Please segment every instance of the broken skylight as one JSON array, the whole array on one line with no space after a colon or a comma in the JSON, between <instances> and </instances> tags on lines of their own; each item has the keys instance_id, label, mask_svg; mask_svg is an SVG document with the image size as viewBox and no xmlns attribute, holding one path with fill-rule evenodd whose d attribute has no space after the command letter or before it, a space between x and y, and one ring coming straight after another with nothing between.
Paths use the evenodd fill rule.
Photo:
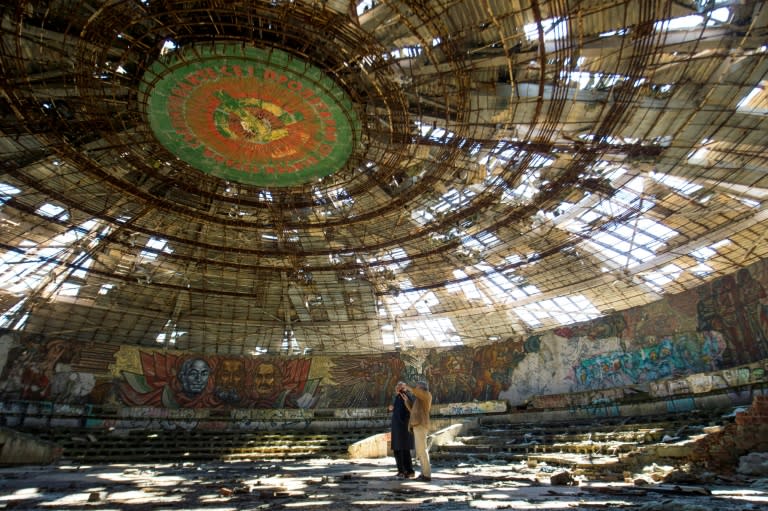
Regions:
<instances>
[{"instance_id":1,"label":"broken skylight","mask_svg":"<svg viewBox=\"0 0 768 511\"><path fill-rule=\"evenodd\" d=\"M601 316L599 311L584 295L574 295L570 296L562 296L516 307L513 311L530 327L535 328L545 325L566 325L590 320Z\"/></svg>"},{"instance_id":2,"label":"broken skylight","mask_svg":"<svg viewBox=\"0 0 768 511\"><path fill-rule=\"evenodd\" d=\"M140 252L138 260L139 263L146 262L155 261L161 252L172 253L172 250L167 245L167 240L160 238L151 237L148 241L145 249Z\"/></svg>"},{"instance_id":3,"label":"broken skylight","mask_svg":"<svg viewBox=\"0 0 768 511\"><path fill-rule=\"evenodd\" d=\"M462 341L460 337L457 333L452 321L448 318L438 318L434 319L428 319L408 321L401 321L399 324L399 333L398 338L402 346L414 346L418 347L426 345L451 346L461 345Z\"/></svg>"}]
</instances>

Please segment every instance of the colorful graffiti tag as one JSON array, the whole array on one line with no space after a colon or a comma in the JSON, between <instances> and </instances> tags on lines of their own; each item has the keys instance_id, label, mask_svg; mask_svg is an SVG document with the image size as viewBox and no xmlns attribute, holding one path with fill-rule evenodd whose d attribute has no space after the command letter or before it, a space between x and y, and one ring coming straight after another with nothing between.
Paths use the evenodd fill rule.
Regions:
<instances>
[{"instance_id":1,"label":"colorful graffiti tag","mask_svg":"<svg viewBox=\"0 0 768 511\"><path fill-rule=\"evenodd\" d=\"M306 358L227 356L154 350L106 343L80 343L6 331L0 335L0 354L5 353L0 381L0 399L172 409L231 409L294 410L384 407L390 403L396 381L428 380L436 404L457 403L503 399L516 406L540 395L616 388L682 378L697 373L706 373L768 359L768 297L759 275L768 275L768 262L761 262L752 267L658 302L589 322L477 347L458 347L367 355L317 356Z\"/></svg>"},{"instance_id":2,"label":"colorful graffiti tag","mask_svg":"<svg viewBox=\"0 0 768 511\"><path fill-rule=\"evenodd\" d=\"M573 367L576 389L597 389L623 386L646 382L703 371L718 370L722 365L722 357L726 347L723 337L720 333L709 331L692 334L683 334L672 337L667 337L658 342L636 350L610 352L583 359Z\"/></svg>"}]
</instances>

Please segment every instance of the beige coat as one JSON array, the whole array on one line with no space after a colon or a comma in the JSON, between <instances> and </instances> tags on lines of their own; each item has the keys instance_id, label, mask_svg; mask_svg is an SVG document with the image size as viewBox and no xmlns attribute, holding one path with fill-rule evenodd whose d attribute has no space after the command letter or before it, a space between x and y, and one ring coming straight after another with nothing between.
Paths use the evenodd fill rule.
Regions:
<instances>
[{"instance_id":1,"label":"beige coat","mask_svg":"<svg viewBox=\"0 0 768 511\"><path fill-rule=\"evenodd\" d=\"M418 387L412 387L411 390L415 398L413 403L406 399L405 402L410 412L410 417L409 426L412 430L412 427L421 425L429 429L430 425L430 413L432 401L432 396L430 392Z\"/></svg>"}]
</instances>

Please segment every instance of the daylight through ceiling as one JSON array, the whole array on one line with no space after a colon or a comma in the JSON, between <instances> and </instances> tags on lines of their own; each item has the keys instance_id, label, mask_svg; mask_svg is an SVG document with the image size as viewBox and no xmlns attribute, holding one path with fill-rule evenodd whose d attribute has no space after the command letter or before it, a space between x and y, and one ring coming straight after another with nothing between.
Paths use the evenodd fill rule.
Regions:
<instances>
[{"instance_id":1,"label":"daylight through ceiling","mask_svg":"<svg viewBox=\"0 0 768 511\"><path fill-rule=\"evenodd\" d=\"M67 339L238 355L364 354L416 348L483 345L604 316L694 288L766 257L768 166L768 7L762 1L621 1L433 0L427 1L19 0L0 6L0 327Z\"/></svg>"}]
</instances>

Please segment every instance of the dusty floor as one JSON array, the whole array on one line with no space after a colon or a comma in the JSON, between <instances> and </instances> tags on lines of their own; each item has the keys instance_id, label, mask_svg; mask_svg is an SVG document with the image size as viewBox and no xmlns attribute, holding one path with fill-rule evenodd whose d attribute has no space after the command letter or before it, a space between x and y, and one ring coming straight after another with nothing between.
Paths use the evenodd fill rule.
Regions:
<instances>
[{"instance_id":1,"label":"dusty floor","mask_svg":"<svg viewBox=\"0 0 768 511\"><path fill-rule=\"evenodd\" d=\"M768 480L762 479L720 480L717 484L698 485L603 483L582 480L572 486L553 486L544 468L530 469L524 465L480 463L450 464L435 463L431 483L395 479L393 458L357 460L317 459L285 462L271 461L216 463L74 466L63 463L45 467L0 467L0 509L29 510L245 510L278 509L379 510L432 509L439 510L480 509L621 509L697 511L768 509Z\"/></svg>"}]
</instances>

